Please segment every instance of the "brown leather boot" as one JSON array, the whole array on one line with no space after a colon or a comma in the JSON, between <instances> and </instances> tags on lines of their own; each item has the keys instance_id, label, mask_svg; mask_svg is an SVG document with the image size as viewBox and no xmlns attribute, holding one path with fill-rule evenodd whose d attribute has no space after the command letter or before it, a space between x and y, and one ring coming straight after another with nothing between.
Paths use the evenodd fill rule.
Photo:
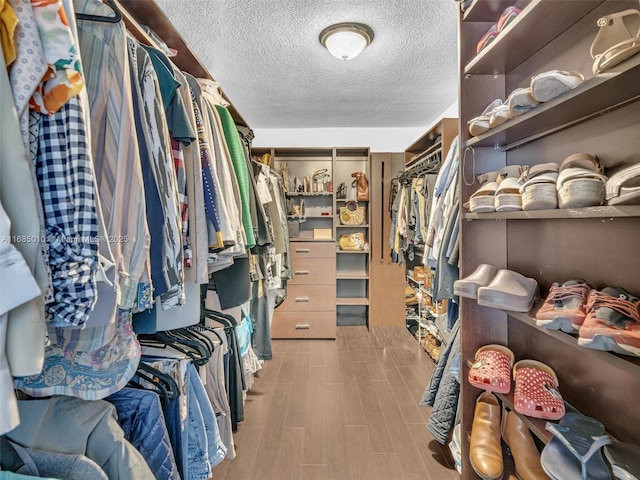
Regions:
<instances>
[{"instance_id":1,"label":"brown leather boot","mask_svg":"<svg viewBox=\"0 0 640 480\"><path fill-rule=\"evenodd\" d=\"M496 397L492 393L486 392L480 395L476 401L475 413L472 428L470 446L470 462L475 472L484 480L498 480L503 478L503 463L500 428L500 406Z\"/></svg>"},{"instance_id":2,"label":"brown leather boot","mask_svg":"<svg viewBox=\"0 0 640 480\"><path fill-rule=\"evenodd\" d=\"M350 175L356 179L354 183L356 183L357 193L357 198L356 196L357 201L369 201L369 186L368 181L364 172L355 172Z\"/></svg>"},{"instance_id":3,"label":"brown leather boot","mask_svg":"<svg viewBox=\"0 0 640 480\"><path fill-rule=\"evenodd\" d=\"M521 480L548 480L549 478L545 473L541 465L540 458L540 454L525 423L521 420L515 412L511 411L503 415L503 422L502 427L503 439L511 451L515 463L516 473Z\"/></svg>"}]
</instances>

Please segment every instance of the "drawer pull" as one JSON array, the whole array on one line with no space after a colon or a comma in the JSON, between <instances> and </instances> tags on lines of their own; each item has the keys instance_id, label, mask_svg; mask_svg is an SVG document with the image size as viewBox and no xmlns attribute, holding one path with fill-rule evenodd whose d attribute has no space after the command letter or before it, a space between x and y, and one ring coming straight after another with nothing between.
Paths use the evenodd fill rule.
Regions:
<instances>
[{"instance_id":1,"label":"drawer pull","mask_svg":"<svg viewBox=\"0 0 640 480\"><path fill-rule=\"evenodd\" d=\"M310 325L308 324L296 324L295 328L297 329L295 330L308 330L310 329Z\"/></svg>"},{"instance_id":2,"label":"drawer pull","mask_svg":"<svg viewBox=\"0 0 640 480\"><path fill-rule=\"evenodd\" d=\"M302 270L300 271L296 271L295 274L298 275L308 275L311 273L307 270Z\"/></svg>"},{"instance_id":3,"label":"drawer pull","mask_svg":"<svg viewBox=\"0 0 640 480\"><path fill-rule=\"evenodd\" d=\"M295 252L298 253L310 253L310 249L303 249L299 248L301 249L295 249Z\"/></svg>"},{"instance_id":4,"label":"drawer pull","mask_svg":"<svg viewBox=\"0 0 640 480\"><path fill-rule=\"evenodd\" d=\"M308 303L310 300L310 298L308 297L296 297L295 300L296 303Z\"/></svg>"}]
</instances>

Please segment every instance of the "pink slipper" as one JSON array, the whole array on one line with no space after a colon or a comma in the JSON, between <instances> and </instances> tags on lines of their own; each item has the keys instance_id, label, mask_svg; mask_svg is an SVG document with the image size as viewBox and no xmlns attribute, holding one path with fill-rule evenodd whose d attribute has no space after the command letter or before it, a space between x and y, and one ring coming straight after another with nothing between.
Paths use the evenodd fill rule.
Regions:
<instances>
[{"instance_id":1,"label":"pink slipper","mask_svg":"<svg viewBox=\"0 0 640 480\"><path fill-rule=\"evenodd\" d=\"M511 386L511 368L513 364L514 356L513 352L505 346L492 344L484 346L477 350L474 363L469 371L468 376L469 383L475 387L487 391L505 394L509 393Z\"/></svg>"},{"instance_id":2,"label":"pink slipper","mask_svg":"<svg viewBox=\"0 0 640 480\"><path fill-rule=\"evenodd\" d=\"M558 420L563 417L565 410L564 402L558 390L558 380L554 371L548 366L540 362L532 360L523 360L516 363L513 368L513 374L515 382L514 395L514 408L519 413L532 417L550 420Z\"/></svg>"}]
</instances>

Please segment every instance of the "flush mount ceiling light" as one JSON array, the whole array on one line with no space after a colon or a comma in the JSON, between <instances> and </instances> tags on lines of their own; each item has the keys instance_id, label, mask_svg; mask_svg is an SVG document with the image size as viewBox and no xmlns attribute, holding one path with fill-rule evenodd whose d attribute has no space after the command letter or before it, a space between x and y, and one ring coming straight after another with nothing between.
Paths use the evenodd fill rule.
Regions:
<instances>
[{"instance_id":1,"label":"flush mount ceiling light","mask_svg":"<svg viewBox=\"0 0 640 480\"><path fill-rule=\"evenodd\" d=\"M319 40L322 45L335 57L342 60L350 60L360 54L365 47L371 43L374 37L373 31L369 26L359 23L340 23L325 28L320 34Z\"/></svg>"}]
</instances>

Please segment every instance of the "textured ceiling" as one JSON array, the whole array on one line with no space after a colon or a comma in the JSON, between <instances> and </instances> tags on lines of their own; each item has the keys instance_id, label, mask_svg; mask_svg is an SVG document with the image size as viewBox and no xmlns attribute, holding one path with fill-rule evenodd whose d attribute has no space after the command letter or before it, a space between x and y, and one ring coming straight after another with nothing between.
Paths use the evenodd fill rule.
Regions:
<instances>
[{"instance_id":1,"label":"textured ceiling","mask_svg":"<svg viewBox=\"0 0 640 480\"><path fill-rule=\"evenodd\" d=\"M457 99L457 75L456 4L452 0L156 0L203 63L221 85L234 104L253 128L384 127L427 126ZM346 21L366 23L374 30L375 39L358 58L345 62L332 57L318 41L319 34L325 26Z\"/></svg>"}]
</instances>

